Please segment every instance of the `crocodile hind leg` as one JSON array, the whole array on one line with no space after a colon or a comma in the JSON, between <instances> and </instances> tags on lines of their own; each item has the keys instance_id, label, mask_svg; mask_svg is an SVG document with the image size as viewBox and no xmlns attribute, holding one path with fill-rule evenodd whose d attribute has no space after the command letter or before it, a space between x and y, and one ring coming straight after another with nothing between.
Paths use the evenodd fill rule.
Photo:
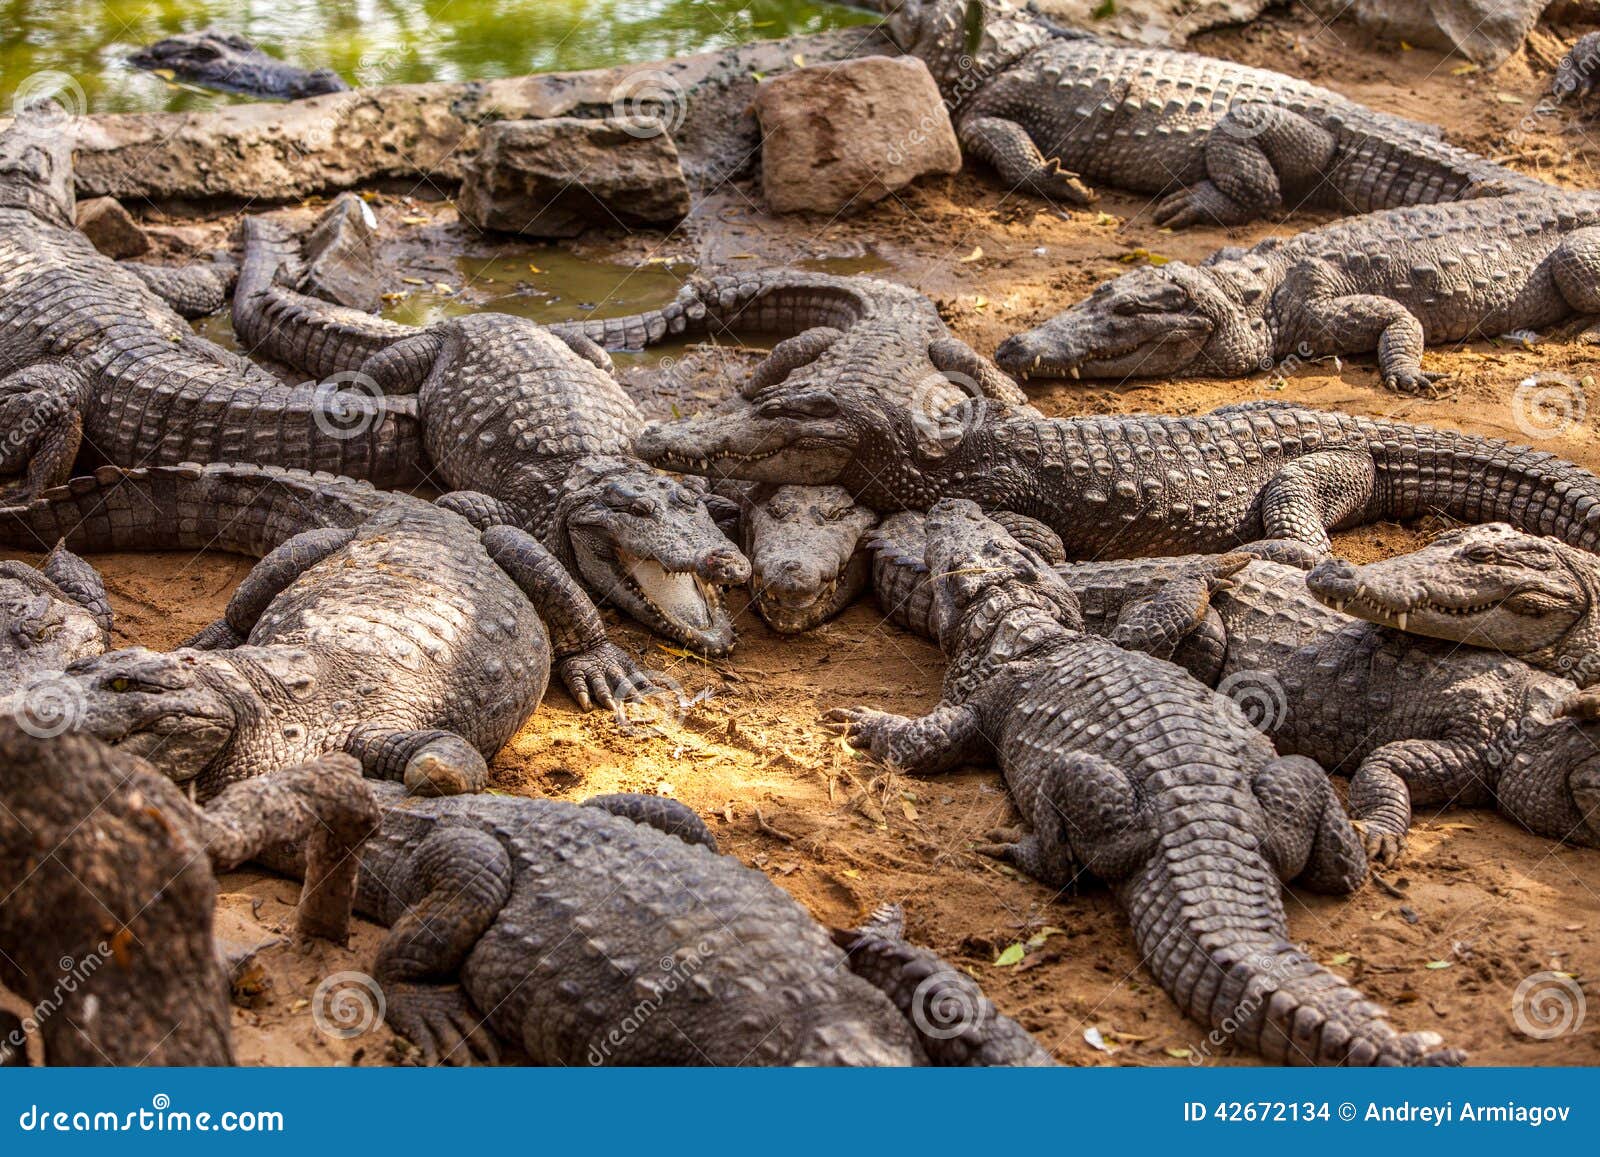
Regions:
<instances>
[{"instance_id":1,"label":"crocodile hind leg","mask_svg":"<svg viewBox=\"0 0 1600 1157\"><path fill-rule=\"evenodd\" d=\"M411 794L424 796L467 794L483 791L488 785L488 765L481 752L460 735L443 729L396 730L370 726L356 730L346 740L345 749L360 759L365 774L371 777L401 782Z\"/></svg>"},{"instance_id":2,"label":"crocodile hind leg","mask_svg":"<svg viewBox=\"0 0 1600 1157\"><path fill-rule=\"evenodd\" d=\"M681 802L666 797L637 793L613 793L590 797L581 806L596 808L676 837L689 844L704 846L716 853L720 850L714 835L701 817Z\"/></svg>"},{"instance_id":3,"label":"crocodile hind leg","mask_svg":"<svg viewBox=\"0 0 1600 1157\"><path fill-rule=\"evenodd\" d=\"M969 705L941 704L928 714L915 719L862 707L831 709L825 717L825 722L855 748L868 750L880 761L912 774L931 774L948 770L980 755L987 745L978 712Z\"/></svg>"},{"instance_id":4,"label":"crocodile hind leg","mask_svg":"<svg viewBox=\"0 0 1600 1157\"><path fill-rule=\"evenodd\" d=\"M1403 853L1414 804L1481 803L1485 793L1479 773L1481 758L1470 744L1452 741L1413 739L1383 745L1366 757L1352 779L1349 795L1349 812L1361 834L1371 864L1382 867L1393 865Z\"/></svg>"},{"instance_id":5,"label":"crocodile hind leg","mask_svg":"<svg viewBox=\"0 0 1600 1157\"><path fill-rule=\"evenodd\" d=\"M1078 175L1062 168L1058 159L1044 157L1026 130L1016 122L996 117L975 117L961 123L957 132L964 151L993 167L1005 183L1013 189L1021 189L1039 196L1080 206L1089 205L1097 199L1096 193L1082 182Z\"/></svg>"},{"instance_id":6,"label":"crocodile hind leg","mask_svg":"<svg viewBox=\"0 0 1600 1157\"><path fill-rule=\"evenodd\" d=\"M237 271L225 266L194 265L183 267L152 266L133 261L120 261L119 265L139 277L148 289L186 319L196 319L219 312L227 302L231 276Z\"/></svg>"},{"instance_id":7,"label":"crocodile hind leg","mask_svg":"<svg viewBox=\"0 0 1600 1157\"><path fill-rule=\"evenodd\" d=\"M1568 235L1549 258L1552 275L1562 296L1577 315L1592 318L1600 315L1600 226L1578 230ZM1600 342L1600 324L1593 324L1582 334L1582 340L1591 343Z\"/></svg>"},{"instance_id":8,"label":"crocodile hind leg","mask_svg":"<svg viewBox=\"0 0 1600 1157\"><path fill-rule=\"evenodd\" d=\"M603 621L591 599L553 555L528 533L514 526L500 525L486 530L481 538L485 550L533 604L549 631L554 657L567 688L583 711L596 704L615 710L620 702L658 691L655 681L607 638Z\"/></svg>"},{"instance_id":9,"label":"crocodile hind leg","mask_svg":"<svg viewBox=\"0 0 1600 1157\"><path fill-rule=\"evenodd\" d=\"M1376 476L1375 465L1368 454L1339 449L1309 454L1286 463L1262 488L1257 503L1265 539L1284 539L1307 544L1325 555L1332 548L1327 531L1363 509L1371 499Z\"/></svg>"},{"instance_id":10,"label":"crocodile hind leg","mask_svg":"<svg viewBox=\"0 0 1600 1157\"><path fill-rule=\"evenodd\" d=\"M419 333L397 340L365 359L357 372L372 382L384 394L415 394L427 379L444 347L444 338L431 330L424 330Z\"/></svg>"},{"instance_id":11,"label":"crocodile hind leg","mask_svg":"<svg viewBox=\"0 0 1600 1157\"><path fill-rule=\"evenodd\" d=\"M45 490L66 482L82 441L82 412L88 385L76 371L58 364L41 364L24 368L0 380L0 477L14 476L14 481L0 483L0 505L30 501Z\"/></svg>"},{"instance_id":12,"label":"crocodile hind leg","mask_svg":"<svg viewBox=\"0 0 1600 1157\"><path fill-rule=\"evenodd\" d=\"M1266 858L1283 881L1295 881L1312 891L1330 894L1347 894L1359 888L1368 875L1368 861L1359 836L1343 808L1323 767L1303 756L1289 756L1269 761L1253 776L1252 789L1267 816Z\"/></svg>"},{"instance_id":13,"label":"crocodile hind leg","mask_svg":"<svg viewBox=\"0 0 1600 1157\"><path fill-rule=\"evenodd\" d=\"M1112 641L1127 650L1140 651L1169 660L1180 645L1213 618L1211 598L1232 586L1228 578L1248 564L1249 555L1233 554L1218 557L1190 569L1165 583L1150 597L1124 605L1111 636Z\"/></svg>"},{"instance_id":14,"label":"crocodile hind leg","mask_svg":"<svg viewBox=\"0 0 1600 1157\"><path fill-rule=\"evenodd\" d=\"M1014 843L979 849L985 853L1010 862L1020 870L1052 888L1065 889L1073 887L1084 870L1107 882L1117 882L1132 873L1149 855L1154 837L1154 823L1133 785L1120 768L1098 755L1079 751L1045 770L1033 801L1018 800L1019 808L1032 819L1031 831Z\"/></svg>"},{"instance_id":15,"label":"crocodile hind leg","mask_svg":"<svg viewBox=\"0 0 1600 1157\"><path fill-rule=\"evenodd\" d=\"M1159 226L1178 228L1199 224L1240 225L1284 208L1284 188L1316 188L1332 163L1338 144L1331 133L1289 109L1258 102L1247 102L1233 106L1206 138L1205 153L1208 178L1172 194L1157 203L1153 218Z\"/></svg>"},{"instance_id":16,"label":"crocodile hind leg","mask_svg":"<svg viewBox=\"0 0 1600 1157\"><path fill-rule=\"evenodd\" d=\"M378 950L374 971L385 998L386 1019L392 1028L419 1048L426 1064L466 1064L477 1058L492 1063L498 1059L497 1043L459 984L440 984L441 977L456 977L479 940L497 918L511 892L514 873L506 848L485 830L447 827L434 831L412 849L407 866L410 876L385 904L398 906L398 895L420 895L420 899L394 915L389 933Z\"/></svg>"}]
</instances>

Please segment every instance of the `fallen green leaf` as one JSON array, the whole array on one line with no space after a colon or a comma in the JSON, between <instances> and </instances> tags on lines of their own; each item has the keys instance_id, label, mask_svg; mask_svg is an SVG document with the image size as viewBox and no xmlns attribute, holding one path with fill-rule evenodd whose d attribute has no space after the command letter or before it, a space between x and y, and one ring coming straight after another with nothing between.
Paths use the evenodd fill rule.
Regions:
<instances>
[{"instance_id":1,"label":"fallen green leaf","mask_svg":"<svg viewBox=\"0 0 1600 1157\"><path fill-rule=\"evenodd\" d=\"M1009 967L1018 963L1025 957L1026 949L1022 943L1014 943L1003 950L994 961L996 967Z\"/></svg>"}]
</instances>

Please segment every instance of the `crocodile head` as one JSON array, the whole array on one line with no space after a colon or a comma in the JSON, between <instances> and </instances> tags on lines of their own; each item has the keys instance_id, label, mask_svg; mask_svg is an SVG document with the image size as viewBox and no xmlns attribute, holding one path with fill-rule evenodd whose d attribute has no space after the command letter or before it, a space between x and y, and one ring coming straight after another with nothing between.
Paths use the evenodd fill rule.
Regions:
<instances>
[{"instance_id":1,"label":"crocodile head","mask_svg":"<svg viewBox=\"0 0 1600 1157\"><path fill-rule=\"evenodd\" d=\"M744 512L744 539L752 570L751 587L757 612L779 633L797 633L812 629L836 615L858 595L867 581L866 556L860 549L863 536L878 522L876 513L858 504L843 487L780 486L752 494Z\"/></svg>"},{"instance_id":2,"label":"crocodile head","mask_svg":"<svg viewBox=\"0 0 1600 1157\"><path fill-rule=\"evenodd\" d=\"M22 686L41 673L58 672L72 662L99 654L105 647L105 632L90 609L75 601L35 568L16 561L0 561L0 685Z\"/></svg>"},{"instance_id":3,"label":"crocodile head","mask_svg":"<svg viewBox=\"0 0 1600 1157\"><path fill-rule=\"evenodd\" d=\"M1418 634L1491 648L1588 685L1600 681L1600 596L1600 558L1552 539L1524 534L1503 523L1450 531L1419 551L1359 567L1340 559L1323 562L1307 575L1306 586L1321 601L1359 618Z\"/></svg>"},{"instance_id":4,"label":"crocodile head","mask_svg":"<svg viewBox=\"0 0 1600 1157\"><path fill-rule=\"evenodd\" d=\"M1023 658L1045 644L1084 630L1079 600L1041 556L1016 541L1002 526L986 517L975 502L947 499L934 504L927 515L925 561L934 584L934 611L942 647L973 675L972 664L999 665Z\"/></svg>"},{"instance_id":5,"label":"crocodile head","mask_svg":"<svg viewBox=\"0 0 1600 1157\"><path fill-rule=\"evenodd\" d=\"M25 209L46 223L69 229L75 229L75 200L73 177L71 136L59 122L60 117L48 107L30 107L21 110L0 138L0 208Z\"/></svg>"},{"instance_id":6,"label":"crocodile head","mask_svg":"<svg viewBox=\"0 0 1600 1157\"><path fill-rule=\"evenodd\" d=\"M65 670L78 702L68 705L79 729L144 758L170 779L182 783L199 777L230 748L241 720L236 680L224 655L188 650L160 653L141 648L127 648L75 663Z\"/></svg>"},{"instance_id":7,"label":"crocodile head","mask_svg":"<svg viewBox=\"0 0 1600 1157\"><path fill-rule=\"evenodd\" d=\"M1010 0L879 0L855 5L884 13L884 29L899 49L924 61L942 89L956 100L977 89L981 81L1049 39L1051 33Z\"/></svg>"},{"instance_id":8,"label":"crocodile head","mask_svg":"<svg viewBox=\"0 0 1600 1157\"><path fill-rule=\"evenodd\" d=\"M740 551L720 532L696 491L633 460L594 459L569 474L556 516L579 573L596 598L611 603L652 629L699 652L714 656L729 653L734 643L734 627L721 588L748 581L751 566Z\"/></svg>"},{"instance_id":9,"label":"crocodile head","mask_svg":"<svg viewBox=\"0 0 1600 1157\"><path fill-rule=\"evenodd\" d=\"M1251 309L1264 290L1250 278L1225 276L1216 270L1171 262L1142 268L1100 285L1089 297L1037 327L1003 341L994 358L1002 368L1018 376L1113 378L1189 376L1240 376L1254 371L1272 354L1265 326Z\"/></svg>"}]
</instances>

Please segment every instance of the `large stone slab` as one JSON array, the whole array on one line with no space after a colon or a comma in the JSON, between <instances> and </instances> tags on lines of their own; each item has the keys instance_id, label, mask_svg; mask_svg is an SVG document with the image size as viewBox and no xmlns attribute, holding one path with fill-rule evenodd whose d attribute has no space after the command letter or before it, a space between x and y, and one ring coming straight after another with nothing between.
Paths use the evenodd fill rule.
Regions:
<instances>
[{"instance_id":1,"label":"large stone slab","mask_svg":"<svg viewBox=\"0 0 1600 1157\"><path fill-rule=\"evenodd\" d=\"M762 129L762 183L767 204L776 212L813 211L830 213L880 200L925 174L958 172L961 166L960 147L936 83L923 61L909 57L870 56L834 65L801 68L769 80L759 90L754 107Z\"/></svg>"},{"instance_id":2,"label":"large stone slab","mask_svg":"<svg viewBox=\"0 0 1600 1157\"><path fill-rule=\"evenodd\" d=\"M466 170L457 204L463 217L484 229L538 237L574 237L590 226L675 224L690 211L690 190L666 123L656 117L630 116L597 120L567 117L494 123L482 130L478 154Z\"/></svg>"},{"instance_id":3,"label":"large stone slab","mask_svg":"<svg viewBox=\"0 0 1600 1157\"><path fill-rule=\"evenodd\" d=\"M1311 0L1310 6L1322 20L1349 19L1379 38L1458 53L1486 68L1496 67L1519 49L1545 9L1551 5L1548 0L1338 0Z\"/></svg>"},{"instance_id":4,"label":"large stone slab","mask_svg":"<svg viewBox=\"0 0 1600 1157\"><path fill-rule=\"evenodd\" d=\"M1246 23L1256 18L1277 0L1118 0L1109 6L1102 0L1034 0L1034 6L1041 14L1062 25L1151 46L1183 47L1190 37L1213 28ZM1403 5L1411 0L1392 0Z\"/></svg>"}]
</instances>

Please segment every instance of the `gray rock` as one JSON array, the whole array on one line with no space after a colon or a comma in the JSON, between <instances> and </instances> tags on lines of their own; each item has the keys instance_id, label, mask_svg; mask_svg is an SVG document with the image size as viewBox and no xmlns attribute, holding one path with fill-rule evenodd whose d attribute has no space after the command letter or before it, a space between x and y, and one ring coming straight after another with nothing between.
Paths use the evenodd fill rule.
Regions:
<instances>
[{"instance_id":1,"label":"gray rock","mask_svg":"<svg viewBox=\"0 0 1600 1157\"><path fill-rule=\"evenodd\" d=\"M812 211L830 212L878 201L927 173L956 173L961 167L960 147L937 85L925 64L916 58L871 56L835 65L805 67L779 76L761 86L754 106L763 131L762 176L767 203L776 212Z\"/></svg>"},{"instance_id":2,"label":"gray rock","mask_svg":"<svg viewBox=\"0 0 1600 1157\"><path fill-rule=\"evenodd\" d=\"M573 237L591 225L635 225L676 223L690 211L690 193L673 140L657 119L627 116L602 119L564 117L496 123L483 130L478 156L468 167L457 206L464 217L482 228L541 237Z\"/></svg>"},{"instance_id":3,"label":"gray rock","mask_svg":"<svg viewBox=\"0 0 1600 1157\"><path fill-rule=\"evenodd\" d=\"M1104 12L1102 0L1034 0L1032 7L1051 21L1067 26L1150 46L1183 47L1190 38L1213 28L1248 23L1272 5L1270 0L1118 0L1111 12Z\"/></svg>"},{"instance_id":4,"label":"gray rock","mask_svg":"<svg viewBox=\"0 0 1600 1157\"><path fill-rule=\"evenodd\" d=\"M113 197L98 197L78 203L76 210L76 221L78 229L85 234L99 252L114 259L137 257L147 253L151 247L148 237L122 204Z\"/></svg>"},{"instance_id":5,"label":"gray rock","mask_svg":"<svg viewBox=\"0 0 1600 1157\"><path fill-rule=\"evenodd\" d=\"M1458 53L1487 68L1497 67L1520 47L1544 10L1550 5L1550 0L1411 0L1402 4L1389 0L1316 0L1311 6L1323 20L1347 17L1376 36Z\"/></svg>"},{"instance_id":6,"label":"gray rock","mask_svg":"<svg viewBox=\"0 0 1600 1157\"><path fill-rule=\"evenodd\" d=\"M376 312L380 304L379 282L371 275L376 249L376 221L365 201L356 193L346 193L338 197L318 221L305 241L304 266L298 285L300 291L333 303L368 312Z\"/></svg>"}]
</instances>

